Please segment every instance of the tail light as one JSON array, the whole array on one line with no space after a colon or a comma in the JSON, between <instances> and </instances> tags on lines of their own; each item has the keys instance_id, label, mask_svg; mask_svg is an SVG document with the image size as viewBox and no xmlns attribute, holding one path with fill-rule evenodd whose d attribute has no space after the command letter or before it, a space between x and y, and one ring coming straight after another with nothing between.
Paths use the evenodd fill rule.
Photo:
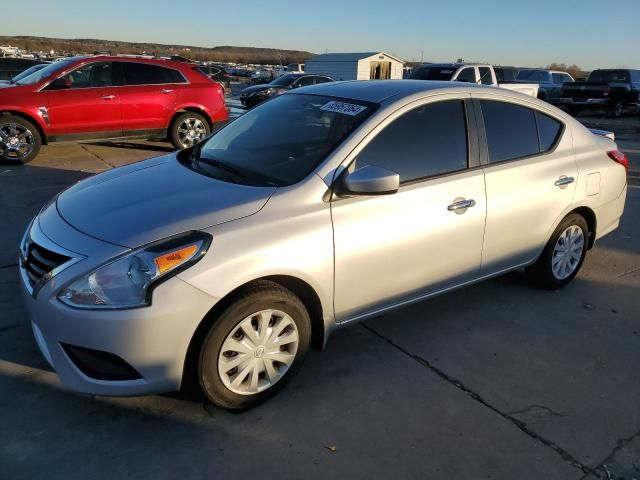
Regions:
<instances>
[{"instance_id":1,"label":"tail light","mask_svg":"<svg viewBox=\"0 0 640 480\"><path fill-rule=\"evenodd\" d=\"M629 164L629 160L626 154L617 150L613 151L607 152L608 156L613 160L621 165L625 168L626 173L628 173Z\"/></svg>"}]
</instances>

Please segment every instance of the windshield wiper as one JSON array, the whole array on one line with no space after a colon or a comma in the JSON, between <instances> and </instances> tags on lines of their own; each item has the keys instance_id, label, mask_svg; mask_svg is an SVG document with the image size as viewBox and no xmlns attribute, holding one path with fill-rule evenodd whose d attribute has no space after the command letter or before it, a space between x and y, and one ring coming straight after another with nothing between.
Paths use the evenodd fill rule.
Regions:
<instances>
[{"instance_id":1,"label":"windshield wiper","mask_svg":"<svg viewBox=\"0 0 640 480\"><path fill-rule=\"evenodd\" d=\"M201 163L212 166L219 169L231 174L244 180L247 178L247 175L230 165L217 159L209 158L201 156L201 145L203 144L198 144L194 149L190 157L191 163L197 166Z\"/></svg>"},{"instance_id":2,"label":"windshield wiper","mask_svg":"<svg viewBox=\"0 0 640 480\"><path fill-rule=\"evenodd\" d=\"M196 163L202 163L213 166L219 169L243 179L247 179L247 175L243 173L234 167L217 159L205 158L198 156Z\"/></svg>"}]
</instances>

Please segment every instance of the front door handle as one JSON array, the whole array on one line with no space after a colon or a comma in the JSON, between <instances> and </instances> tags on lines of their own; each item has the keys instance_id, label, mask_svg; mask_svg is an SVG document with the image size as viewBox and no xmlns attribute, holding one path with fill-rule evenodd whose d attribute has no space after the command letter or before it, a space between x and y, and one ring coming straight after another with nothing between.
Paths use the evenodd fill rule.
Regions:
<instances>
[{"instance_id":1,"label":"front door handle","mask_svg":"<svg viewBox=\"0 0 640 480\"><path fill-rule=\"evenodd\" d=\"M174 90L172 89L162 89L161 92L163 94L168 94L174 92Z\"/></svg>"},{"instance_id":2,"label":"front door handle","mask_svg":"<svg viewBox=\"0 0 640 480\"><path fill-rule=\"evenodd\" d=\"M456 198L451 205L447 206L448 211L456 212L454 213L458 214L462 214L466 212L468 208L470 208L476 205L476 201L472 199Z\"/></svg>"},{"instance_id":3,"label":"front door handle","mask_svg":"<svg viewBox=\"0 0 640 480\"><path fill-rule=\"evenodd\" d=\"M116 97L115 96L115 95L104 95L101 97L105 100L111 100Z\"/></svg>"},{"instance_id":4,"label":"front door handle","mask_svg":"<svg viewBox=\"0 0 640 480\"><path fill-rule=\"evenodd\" d=\"M566 188L566 186L574 182L575 181L574 177L569 177L562 175L559 179L555 181L555 186L557 186L562 189Z\"/></svg>"}]
</instances>

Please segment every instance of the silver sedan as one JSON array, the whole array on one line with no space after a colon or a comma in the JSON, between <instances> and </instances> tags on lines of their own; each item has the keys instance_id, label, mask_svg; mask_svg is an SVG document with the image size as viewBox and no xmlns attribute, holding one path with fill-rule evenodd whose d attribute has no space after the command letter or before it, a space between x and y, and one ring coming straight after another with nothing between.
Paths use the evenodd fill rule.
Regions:
<instances>
[{"instance_id":1,"label":"silver sedan","mask_svg":"<svg viewBox=\"0 0 640 480\"><path fill-rule=\"evenodd\" d=\"M461 84L415 81L377 81L371 82L339 82L297 89L264 103L188 150L122 167L80 182L44 206L28 228L20 246L20 267L24 296L39 347L69 389L101 395L135 395L175 390L192 379L212 402L228 409L244 409L259 403L280 390L301 363L310 346L321 349L336 328L522 267L541 288L560 289L573 279L596 241L617 227L625 205L627 160L605 132L592 132L550 104L509 91Z\"/></svg>"}]
</instances>

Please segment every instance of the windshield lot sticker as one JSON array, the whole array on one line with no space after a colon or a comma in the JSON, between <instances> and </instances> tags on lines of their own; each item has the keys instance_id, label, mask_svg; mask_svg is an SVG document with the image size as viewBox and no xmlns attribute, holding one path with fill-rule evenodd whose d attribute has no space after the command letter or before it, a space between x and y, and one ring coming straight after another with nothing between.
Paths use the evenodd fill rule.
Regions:
<instances>
[{"instance_id":1,"label":"windshield lot sticker","mask_svg":"<svg viewBox=\"0 0 640 480\"><path fill-rule=\"evenodd\" d=\"M367 107L355 104L345 103L343 102L331 101L321 107L320 110L348 115L355 116L364 111Z\"/></svg>"}]
</instances>

